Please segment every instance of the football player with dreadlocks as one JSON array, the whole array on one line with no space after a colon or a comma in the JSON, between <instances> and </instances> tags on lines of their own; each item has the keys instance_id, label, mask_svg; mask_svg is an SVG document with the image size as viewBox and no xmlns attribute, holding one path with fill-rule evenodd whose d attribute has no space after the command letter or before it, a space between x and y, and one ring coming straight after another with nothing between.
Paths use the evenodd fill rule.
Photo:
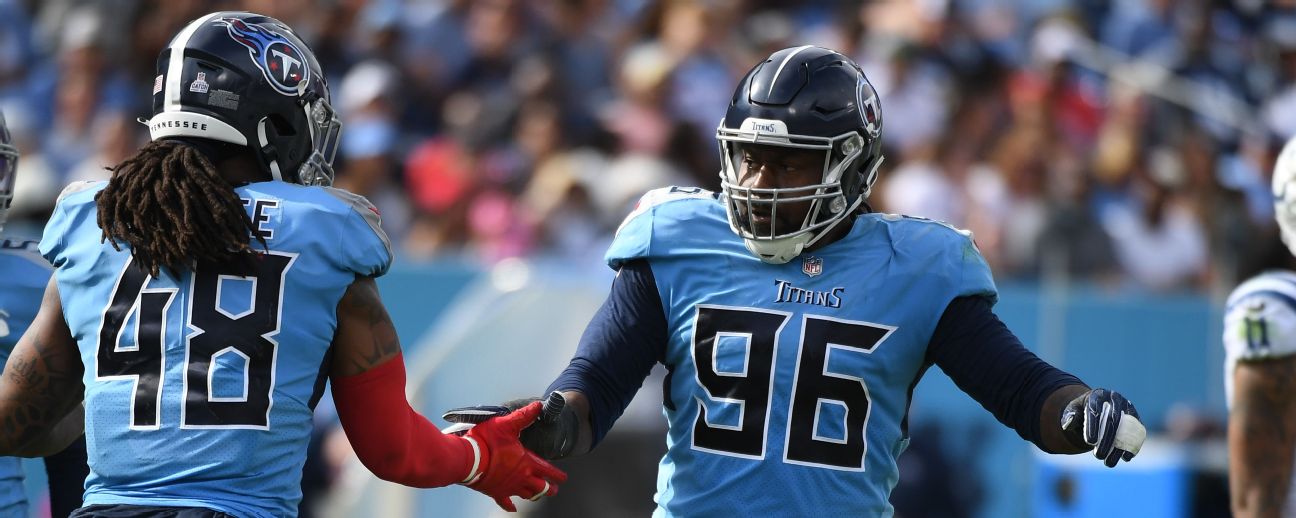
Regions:
<instances>
[{"instance_id":1,"label":"football player with dreadlocks","mask_svg":"<svg viewBox=\"0 0 1296 518\"><path fill-rule=\"evenodd\" d=\"M182 515L187 516L295 516L314 406L329 380L341 423L360 460L379 478L421 488L463 483L513 511L512 498L553 494L566 475L521 447L517 434L540 414L538 402L461 436L445 435L410 407L405 398L405 370L399 341L373 281L390 267L392 254L375 208L361 197L333 188L331 161L340 127L316 58L292 30L274 18L243 12L216 12L189 23L159 56L149 128L153 141L113 169L110 181L70 185L61 195L38 248L55 267L39 312L16 346L0 387L0 454L15 454L62 435L56 425L83 400L91 474L86 483L85 504L74 516Z\"/></svg>"},{"instance_id":2,"label":"football player with dreadlocks","mask_svg":"<svg viewBox=\"0 0 1296 518\"><path fill-rule=\"evenodd\" d=\"M907 445L906 419L912 390L928 367L937 366L1000 420L1047 453L1091 452L1110 467L1137 454L1146 435L1133 405L1117 392L1092 388L1032 355L991 311L997 295L990 271L968 233L929 220L869 212L866 201L881 162L882 115L876 93L854 61L824 48L806 46L779 50L755 66L740 82L717 133L722 155L722 194L677 187L648 192L620 227L605 259L618 273L607 300L586 329L573 360L550 386L548 417L523 434L523 443L550 460L585 452L600 442L635 394L655 362L667 366L663 405L669 425L667 452L660 462L656 500L660 516L767 516L817 514L828 516L890 516L888 497L898 478L897 458ZM459 423L506 412L519 405L451 410L445 418Z\"/></svg>"}]
</instances>

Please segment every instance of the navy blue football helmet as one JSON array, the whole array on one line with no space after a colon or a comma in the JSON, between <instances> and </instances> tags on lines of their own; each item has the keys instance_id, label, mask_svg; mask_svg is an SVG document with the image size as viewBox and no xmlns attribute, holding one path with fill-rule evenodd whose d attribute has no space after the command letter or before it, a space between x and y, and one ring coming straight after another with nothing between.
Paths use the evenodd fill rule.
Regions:
<instances>
[{"instance_id":1,"label":"navy blue football helmet","mask_svg":"<svg viewBox=\"0 0 1296 518\"><path fill-rule=\"evenodd\" d=\"M883 159L881 148L882 117L878 95L856 63L840 53L811 45L778 50L748 72L737 87L727 112L716 133L722 157L721 184L731 228L743 239L748 249L765 262L781 264L791 260L822 237L835 224L855 211L869 194ZM743 149L748 144L823 151L824 159L821 183L791 188L754 188L741 185L739 176ZM755 213L776 214L781 204L811 202L811 208L798 228L777 228L771 225L767 231L758 231L753 219Z\"/></svg>"},{"instance_id":2,"label":"navy blue football helmet","mask_svg":"<svg viewBox=\"0 0 1296 518\"><path fill-rule=\"evenodd\" d=\"M153 91L152 116L148 123L152 140L176 137L204 138L251 148L263 170L275 180L308 185L331 185L333 178L332 164L342 125L331 107L329 90L314 53L288 26L273 18L248 12L215 12L197 19L181 30L159 56Z\"/></svg>"},{"instance_id":3,"label":"navy blue football helmet","mask_svg":"<svg viewBox=\"0 0 1296 518\"><path fill-rule=\"evenodd\" d=\"M19 154L17 149L12 142L12 138L7 126L3 113L0 111L0 230L2 230L13 198Z\"/></svg>"}]
</instances>

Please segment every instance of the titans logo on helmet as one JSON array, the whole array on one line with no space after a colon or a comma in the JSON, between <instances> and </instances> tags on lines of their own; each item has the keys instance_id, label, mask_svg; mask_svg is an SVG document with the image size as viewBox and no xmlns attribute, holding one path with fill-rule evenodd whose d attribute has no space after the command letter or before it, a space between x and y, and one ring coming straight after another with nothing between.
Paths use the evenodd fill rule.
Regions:
<instances>
[{"instance_id":1,"label":"titans logo on helmet","mask_svg":"<svg viewBox=\"0 0 1296 518\"><path fill-rule=\"evenodd\" d=\"M881 132L880 110L878 97L872 87L866 83L860 82L856 87L856 92L857 98L856 103L864 126L870 134L869 137L875 138Z\"/></svg>"},{"instance_id":2,"label":"titans logo on helmet","mask_svg":"<svg viewBox=\"0 0 1296 518\"><path fill-rule=\"evenodd\" d=\"M280 93L291 96L299 95L310 82L310 73L303 53L291 41L279 34L260 25L250 24L236 18L222 18L216 22L225 26L231 38L247 47L254 63L261 71L269 83Z\"/></svg>"}]
</instances>

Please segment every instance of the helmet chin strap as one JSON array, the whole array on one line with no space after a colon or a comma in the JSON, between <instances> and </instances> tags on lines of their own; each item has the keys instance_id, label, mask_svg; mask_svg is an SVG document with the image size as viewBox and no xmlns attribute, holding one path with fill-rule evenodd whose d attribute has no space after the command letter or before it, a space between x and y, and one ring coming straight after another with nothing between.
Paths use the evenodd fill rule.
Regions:
<instances>
[{"instance_id":1,"label":"helmet chin strap","mask_svg":"<svg viewBox=\"0 0 1296 518\"><path fill-rule=\"evenodd\" d=\"M265 117L258 122L257 131L260 154L264 156L267 152L268 148L272 149L269 142L266 129L269 118ZM277 153L275 158L270 160L267 165L272 177L273 181L285 181L283 174L278 164Z\"/></svg>"},{"instance_id":2,"label":"helmet chin strap","mask_svg":"<svg viewBox=\"0 0 1296 518\"><path fill-rule=\"evenodd\" d=\"M805 250L819 241L845 222L853 221L851 215L865 200L860 196L843 211L838 212L839 215L833 223L816 232L809 232L783 238L758 240L744 238L745 247L763 262L770 264L785 264L801 254Z\"/></svg>"}]
</instances>

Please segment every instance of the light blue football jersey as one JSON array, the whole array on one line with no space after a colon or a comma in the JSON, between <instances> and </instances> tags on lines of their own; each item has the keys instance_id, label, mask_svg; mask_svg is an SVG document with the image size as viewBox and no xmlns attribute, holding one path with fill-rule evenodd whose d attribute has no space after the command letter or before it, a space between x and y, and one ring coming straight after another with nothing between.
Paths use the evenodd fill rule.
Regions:
<instances>
[{"instance_id":1,"label":"light blue football jersey","mask_svg":"<svg viewBox=\"0 0 1296 518\"><path fill-rule=\"evenodd\" d=\"M51 274L51 267L39 254L36 241L9 238L0 240L0 365L6 363L19 339L30 325L39 309L46 284ZM0 516L26 516L26 502L23 484L24 474L20 459L9 457L0 457Z\"/></svg>"},{"instance_id":2,"label":"light blue football jersey","mask_svg":"<svg viewBox=\"0 0 1296 518\"><path fill-rule=\"evenodd\" d=\"M85 503L206 507L241 516L295 516L314 405L325 384L325 356L335 332L337 303L356 277L384 274L393 258L376 210L363 198L336 189L271 182L250 184L236 189L270 251L256 259L251 273L213 267L149 277L131 264L129 250L117 251L101 240L94 197L106 183L73 184L62 194L39 247L53 265L67 322L78 343L85 368L86 433L90 469Z\"/></svg>"},{"instance_id":3,"label":"light blue football jersey","mask_svg":"<svg viewBox=\"0 0 1296 518\"><path fill-rule=\"evenodd\" d=\"M761 263L729 228L724 208L712 192L669 187L648 193L622 225L605 258L614 269L626 260L647 259L655 277L668 326L665 414L669 422L668 450L659 465L656 516L889 516L894 512L887 498L898 479L897 458L907 445L905 421L913 386L921 375L928 342L947 304L958 295L997 296L990 271L968 234L936 222L884 214L860 215L845 238L781 265Z\"/></svg>"}]
</instances>

